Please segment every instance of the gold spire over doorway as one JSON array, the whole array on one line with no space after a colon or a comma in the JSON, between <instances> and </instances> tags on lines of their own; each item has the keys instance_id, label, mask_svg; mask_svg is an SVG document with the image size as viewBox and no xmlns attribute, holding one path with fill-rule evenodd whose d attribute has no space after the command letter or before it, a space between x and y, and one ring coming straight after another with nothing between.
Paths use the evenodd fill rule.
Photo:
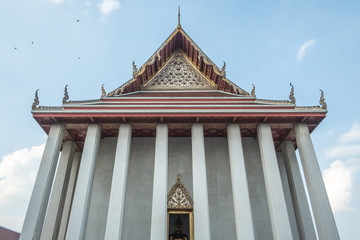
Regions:
<instances>
[{"instance_id":1,"label":"gold spire over doorway","mask_svg":"<svg viewBox=\"0 0 360 240\"><path fill-rule=\"evenodd\" d=\"M181 28L180 19L180 6L178 6L178 23L177 28L180 29Z\"/></svg>"}]
</instances>

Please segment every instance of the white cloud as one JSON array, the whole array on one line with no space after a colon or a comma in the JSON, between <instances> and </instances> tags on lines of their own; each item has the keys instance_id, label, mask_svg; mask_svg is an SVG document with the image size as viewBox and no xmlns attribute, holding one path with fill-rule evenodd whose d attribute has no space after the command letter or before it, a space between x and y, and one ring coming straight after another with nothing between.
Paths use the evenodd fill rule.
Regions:
<instances>
[{"instance_id":1,"label":"white cloud","mask_svg":"<svg viewBox=\"0 0 360 240\"><path fill-rule=\"evenodd\" d=\"M86 6L90 6L90 1L86 1L85 4Z\"/></svg>"},{"instance_id":2,"label":"white cloud","mask_svg":"<svg viewBox=\"0 0 360 240\"><path fill-rule=\"evenodd\" d=\"M336 160L331 164L330 168L323 170L323 177L326 188L332 209L335 212L339 212L354 209L350 205L352 199L353 181L353 173L350 167L346 166L342 161Z\"/></svg>"},{"instance_id":3,"label":"white cloud","mask_svg":"<svg viewBox=\"0 0 360 240\"><path fill-rule=\"evenodd\" d=\"M349 145L343 145L337 146L332 149L326 151L326 155L329 157L333 157L348 156L355 156L360 155L360 145L358 144L351 144Z\"/></svg>"},{"instance_id":4,"label":"white cloud","mask_svg":"<svg viewBox=\"0 0 360 240\"><path fill-rule=\"evenodd\" d=\"M315 44L316 40L314 39L311 40L306 42L300 47L298 51L297 58L300 62L307 53L311 47Z\"/></svg>"},{"instance_id":5,"label":"white cloud","mask_svg":"<svg viewBox=\"0 0 360 240\"><path fill-rule=\"evenodd\" d=\"M61 3L64 1L62 0L51 0L49 1L56 4Z\"/></svg>"},{"instance_id":6,"label":"white cloud","mask_svg":"<svg viewBox=\"0 0 360 240\"><path fill-rule=\"evenodd\" d=\"M16 231L20 231L21 229L34 183L45 144L32 147L30 150L27 148L19 150L2 157L2 161L0 163L0 213L1 211L0 220L0 225L7 227Z\"/></svg>"},{"instance_id":7,"label":"white cloud","mask_svg":"<svg viewBox=\"0 0 360 240\"><path fill-rule=\"evenodd\" d=\"M98 4L99 9L100 7L100 12L104 15L108 15L113 11L120 8L121 7L119 2L115 0L103 0L102 2Z\"/></svg>"},{"instance_id":8,"label":"white cloud","mask_svg":"<svg viewBox=\"0 0 360 240\"><path fill-rule=\"evenodd\" d=\"M355 141L356 140L360 140L360 128L359 124L354 124L349 132L346 133L342 135L341 136L339 140L339 141L344 143L347 142Z\"/></svg>"}]
</instances>

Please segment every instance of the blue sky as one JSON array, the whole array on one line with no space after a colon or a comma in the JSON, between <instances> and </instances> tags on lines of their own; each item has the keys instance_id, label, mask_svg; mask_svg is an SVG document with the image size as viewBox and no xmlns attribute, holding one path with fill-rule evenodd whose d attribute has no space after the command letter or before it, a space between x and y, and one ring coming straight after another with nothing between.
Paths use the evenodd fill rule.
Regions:
<instances>
[{"instance_id":1,"label":"blue sky","mask_svg":"<svg viewBox=\"0 0 360 240\"><path fill-rule=\"evenodd\" d=\"M40 105L61 105L64 87L67 83L71 100L95 99L100 97L103 82L107 91L113 90L132 76L132 60L140 67L170 34L177 25L177 6L181 4L181 19L182 27L212 60L221 68L223 59L227 64L227 77L246 90L251 91L252 83L256 84L256 96L265 99L287 99L290 91L290 81L295 87L295 95L298 105L318 105L320 95L319 88L324 90L329 112L327 117L312 135L321 168L324 174L339 230L342 239L352 239L360 234L359 225L360 192L358 186L360 182L360 126L359 111L356 105L359 90L360 70L360 1L322 1L318 0L294 1L289 0L277 1L151 1L99 0L93 1L77 0L24 0L10 1L0 0L0 63L1 97L0 174L0 225L20 231L36 171L46 135L31 116L30 110L35 90L39 88Z\"/></svg>"}]
</instances>

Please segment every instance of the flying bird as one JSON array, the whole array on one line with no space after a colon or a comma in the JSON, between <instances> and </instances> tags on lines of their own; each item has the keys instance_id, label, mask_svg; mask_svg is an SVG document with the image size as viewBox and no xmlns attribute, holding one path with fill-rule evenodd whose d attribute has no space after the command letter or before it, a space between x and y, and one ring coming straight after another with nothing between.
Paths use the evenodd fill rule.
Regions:
<instances>
[{"instance_id":1,"label":"flying bird","mask_svg":"<svg viewBox=\"0 0 360 240\"><path fill-rule=\"evenodd\" d=\"M15 50L18 50L16 49L18 48L14 47Z\"/></svg>"},{"instance_id":2,"label":"flying bird","mask_svg":"<svg viewBox=\"0 0 360 240\"><path fill-rule=\"evenodd\" d=\"M77 21L78 22L80 22L79 18Z\"/></svg>"},{"instance_id":3,"label":"flying bird","mask_svg":"<svg viewBox=\"0 0 360 240\"><path fill-rule=\"evenodd\" d=\"M31 44L34 44L33 40L32 42L31 40Z\"/></svg>"},{"instance_id":4,"label":"flying bird","mask_svg":"<svg viewBox=\"0 0 360 240\"><path fill-rule=\"evenodd\" d=\"M80 59L80 57L77 58Z\"/></svg>"}]
</instances>

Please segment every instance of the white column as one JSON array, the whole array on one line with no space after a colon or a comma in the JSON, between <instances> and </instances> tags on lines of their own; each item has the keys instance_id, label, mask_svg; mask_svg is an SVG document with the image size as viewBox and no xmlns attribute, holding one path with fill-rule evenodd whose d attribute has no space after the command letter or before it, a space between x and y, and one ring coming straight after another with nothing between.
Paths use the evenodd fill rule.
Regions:
<instances>
[{"instance_id":1,"label":"white column","mask_svg":"<svg viewBox=\"0 0 360 240\"><path fill-rule=\"evenodd\" d=\"M257 126L257 132L262 163L267 196L272 228L273 236L274 240L293 239L284 194L276 155L271 130L269 124L262 123Z\"/></svg>"},{"instance_id":2,"label":"white column","mask_svg":"<svg viewBox=\"0 0 360 240\"><path fill-rule=\"evenodd\" d=\"M295 134L297 145L298 146L302 164L310 198L316 225L318 234L320 240L334 240L340 239L337 229L336 225L330 205L320 169L312 142L310 136L308 128L306 124L302 123L295 125Z\"/></svg>"},{"instance_id":3,"label":"white column","mask_svg":"<svg viewBox=\"0 0 360 240\"><path fill-rule=\"evenodd\" d=\"M101 131L100 125L96 124L90 124L88 127L79 170L75 191L70 215L66 237L67 240L81 240L85 238L85 233L87 221L89 207L92 188L95 169L96 160L100 137Z\"/></svg>"},{"instance_id":4,"label":"white column","mask_svg":"<svg viewBox=\"0 0 360 240\"><path fill-rule=\"evenodd\" d=\"M238 240L250 240L255 239L253 225L249 192L248 189L247 177L243 150L241 136L240 132L240 128L238 124L229 124L227 127L228 147L229 151L230 165L232 187L234 206L235 218L236 234Z\"/></svg>"},{"instance_id":5,"label":"white column","mask_svg":"<svg viewBox=\"0 0 360 240\"><path fill-rule=\"evenodd\" d=\"M66 231L67 229L70 212L72 200L73 198L76 181L79 165L81 157L81 152L75 152L72 165L71 172L69 178L68 186L65 199L63 213L61 219L60 227L57 239L61 240L65 239Z\"/></svg>"},{"instance_id":6,"label":"white column","mask_svg":"<svg viewBox=\"0 0 360 240\"><path fill-rule=\"evenodd\" d=\"M194 216L194 238L197 240L210 240L211 238L210 228L209 209L208 197L207 178L206 166L205 149L204 138L203 125L198 123L192 125L192 161L193 183L193 194Z\"/></svg>"},{"instance_id":7,"label":"white column","mask_svg":"<svg viewBox=\"0 0 360 240\"><path fill-rule=\"evenodd\" d=\"M299 231L298 231L296 219L294 210L294 206L293 206L291 193L286 171L284 162L284 158L282 152L276 152L278 163L283 190L288 213L291 230L292 230L293 240L300 240L299 235Z\"/></svg>"},{"instance_id":8,"label":"white column","mask_svg":"<svg viewBox=\"0 0 360 240\"><path fill-rule=\"evenodd\" d=\"M296 156L294 146L292 141L286 141L281 144L283 154L286 171L293 203L296 220L299 234L301 239L316 239L316 235L308 203L302 179L298 163Z\"/></svg>"},{"instance_id":9,"label":"white column","mask_svg":"<svg viewBox=\"0 0 360 240\"><path fill-rule=\"evenodd\" d=\"M151 231L150 240L167 240L167 189L168 167L168 126L165 124L158 124L156 133L155 156L154 172L153 189L152 209L151 224Z\"/></svg>"},{"instance_id":10,"label":"white column","mask_svg":"<svg viewBox=\"0 0 360 240\"><path fill-rule=\"evenodd\" d=\"M40 240L56 239L58 232L61 219L62 212L64 205L69 178L70 173L74 154L75 150L75 143L72 141L65 141L63 144L62 151L57 169L55 178L45 218L42 232Z\"/></svg>"},{"instance_id":11,"label":"white column","mask_svg":"<svg viewBox=\"0 0 360 240\"><path fill-rule=\"evenodd\" d=\"M112 180L110 196L108 212L106 225L105 236L106 240L122 239L122 231L124 211L126 186L128 171L128 166L130 154L131 139L132 129L130 124L121 124L119 128L115 159L114 163Z\"/></svg>"},{"instance_id":12,"label":"white column","mask_svg":"<svg viewBox=\"0 0 360 240\"><path fill-rule=\"evenodd\" d=\"M20 240L31 239L39 239L41 234L44 219L48 202L52 184L56 167L61 145L63 140L64 132L64 125L56 124L51 126L50 130L41 161L38 173L35 182L29 205L27 211L22 230L20 237Z\"/></svg>"}]
</instances>

